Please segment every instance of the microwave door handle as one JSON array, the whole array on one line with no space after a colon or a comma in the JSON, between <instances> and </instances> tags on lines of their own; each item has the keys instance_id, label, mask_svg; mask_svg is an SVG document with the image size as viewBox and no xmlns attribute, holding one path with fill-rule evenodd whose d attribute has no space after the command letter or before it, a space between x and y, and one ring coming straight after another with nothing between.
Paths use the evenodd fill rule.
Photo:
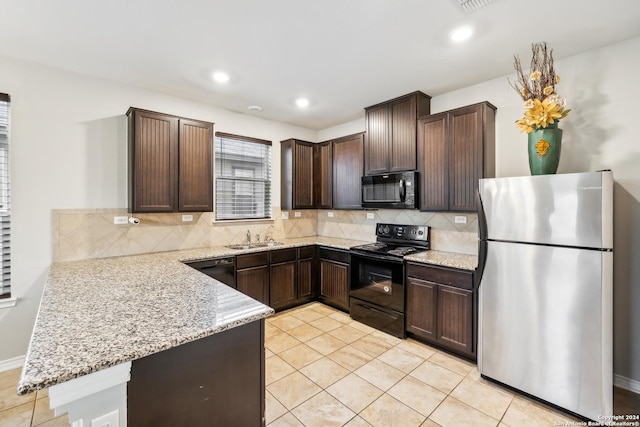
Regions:
<instances>
[{"instance_id":1,"label":"microwave door handle","mask_svg":"<svg viewBox=\"0 0 640 427\"><path fill-rule=\"evenodd\" d=\"M399 180L399 190L400 200L403 204L405 202L406 194L405 179L403 178Z\"/></svg>"}]
</instances>

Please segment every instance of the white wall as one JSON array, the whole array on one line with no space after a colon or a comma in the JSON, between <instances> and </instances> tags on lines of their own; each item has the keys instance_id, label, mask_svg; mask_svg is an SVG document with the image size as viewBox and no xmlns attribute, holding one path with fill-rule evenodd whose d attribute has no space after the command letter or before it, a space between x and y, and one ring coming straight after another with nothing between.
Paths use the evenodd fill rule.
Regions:
<instances>
[{"instance_id":1,"label":"white wall","mask_svg":"<svg viewBox=\"0 0 640 427\"><path fill-rule=\"evenodd\" d=\"M51 257L51 209L127 208L127 168L126 111L131 106L214 122L215 130L255 137L273 141L274 204L279 205L279 178L280 140L293 137L313 141L317 141L317 131L261 119L181 99L23 62L0 57L0 91L11 94L12 135L12 295L20 299L15 307L0 309L0 361L25 355Z\"/></svg>"},{"instance_id":2,"label":"white wall","mask_svg":"<svg viewBox=\"0 0 640 427\"><path fill-rule=\"evenodd\" d=\"M614 205L614 372L620 376L640 382L640 154L638 118L640 87L637 83L637 71L640 67L640 37L565 59L555 58L555 67L562 79L557 89L565 97L572 112L559 125L564 131L561 158L558 173L565 173L611 169L615 178ZM518 94L508 84L507 78L515 79L514 74L434 97L431 101L431 112L435 113L483 101L489 101L497 107L496 120L496 176L514 176L529 175L526 134L521 134L514 123L523 113L522 102ZM318 140L326 140L340 135L343 130L353 133L363 131L365 125L364 118L321 131ZM529 64L529 58L522 58L524 64Z\"/></svg>"}]
</instances>

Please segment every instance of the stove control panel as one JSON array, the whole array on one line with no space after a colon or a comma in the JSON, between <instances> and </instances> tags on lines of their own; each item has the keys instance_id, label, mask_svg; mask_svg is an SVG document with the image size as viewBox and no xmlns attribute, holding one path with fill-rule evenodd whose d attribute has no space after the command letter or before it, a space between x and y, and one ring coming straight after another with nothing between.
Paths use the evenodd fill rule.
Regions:
<instances>
[{"instance_id":1,"label":"stove control panel","mask_svg":"<svg viewBox=\"0 0 640 427\"><path fill-rule=\"evenodd\" d=\"M410 241L429 242L429 226L407 225L403 225L378 223L376 227L376 234L379 238L388 239Z\"/></svg>"}]
</instances>

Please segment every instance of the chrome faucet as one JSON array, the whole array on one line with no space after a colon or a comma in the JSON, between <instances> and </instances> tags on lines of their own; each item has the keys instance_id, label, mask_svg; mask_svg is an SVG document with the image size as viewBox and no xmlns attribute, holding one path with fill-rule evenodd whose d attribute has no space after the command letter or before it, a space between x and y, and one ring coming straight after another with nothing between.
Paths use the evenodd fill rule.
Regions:
<instances>
[{"instance_id":1,"label":"chrome faucet","mask_svg":"<svg viewBox=\"0 0 640 427\"><path fill-rule=\"evenodd\" d=\"M274 240L271 233L272 233L273 224L272 226L271 224L265 233L264 237L264 241L268 243L269 242L273 242Z\"/></svg>"},{"instance_id":2,"label":"chrome faucet","mask_svg":"<svg viewBox=\"0 0 640 427\"><path fill-rule=\"evenodd\" d=\"M247 229L246 238L246 244L249 245L251 244L251 234L249 229Z\"/></svg>"}]
</instances>

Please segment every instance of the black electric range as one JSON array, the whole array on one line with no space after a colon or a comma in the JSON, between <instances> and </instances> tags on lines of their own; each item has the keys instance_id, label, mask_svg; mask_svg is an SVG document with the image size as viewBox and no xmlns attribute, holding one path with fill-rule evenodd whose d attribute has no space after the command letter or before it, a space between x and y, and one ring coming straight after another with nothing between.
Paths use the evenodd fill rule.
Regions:
<instances>
[{"instance_id":1,"label":"black electric range","mask_svg":"<svg viewBox=\"0 0 640 427\"><path fill-rule=\"evenodd\" d=\"M430 227L426 226L391 224L379 223L376 227L376 242L351 248L351 269L350 314L352 318L366 324L404 339L405 334L404 315L405 294L404 285L404 256L429 249L430 245Z\"/></svg>"}]
</instances>

